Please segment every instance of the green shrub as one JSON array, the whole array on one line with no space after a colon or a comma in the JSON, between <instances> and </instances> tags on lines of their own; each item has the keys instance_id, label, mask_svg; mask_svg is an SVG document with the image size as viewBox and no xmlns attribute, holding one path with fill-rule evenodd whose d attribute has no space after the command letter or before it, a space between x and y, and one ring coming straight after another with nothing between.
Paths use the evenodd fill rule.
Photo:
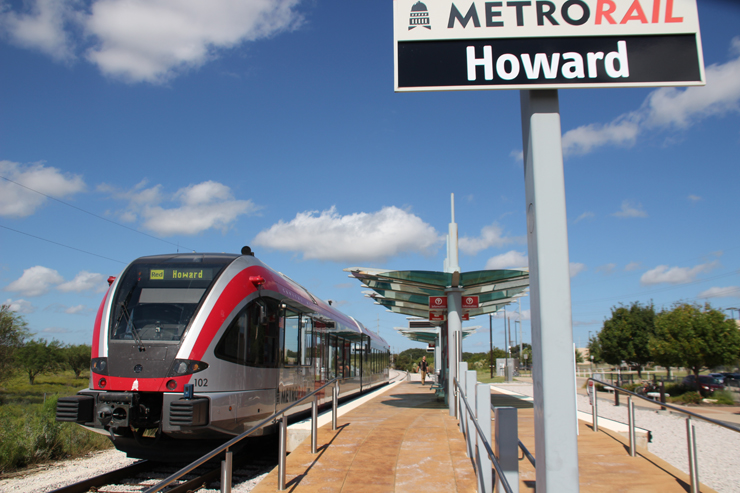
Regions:
<instances>
[{"instance_id":1,"label":"green shrub","mask_svg":"<svg viewBox=\"0 0 740 493\"><path fill-rule=\"evenodd\" d=\"M671 397L671 402L675 403L692 404L700 404L703 398L699 392L694 391L690 391L682 394L681 396Z\"/></svg>"},{"instance_id":2,"label":"green shrub","mask_svg":"<svg viewBox=\"0 0 740 493\"><path fill-rule=\"evenodd\" d=\"M728 405L734 405L735 403L732 393L728 391L724 390L725 391L717 391L709 398L717 400L717 404Z\"/></svg>"},{"instance_id":3,"label":"green shrub","mask_svg":"<svg viewBox=\"0 0 740 493\"><path fill-rule=\"evenodd\" d=\"M91 451L110 447L109 440L103 436L84 429L73 423L55 422L55 414L57 397L54 396L42 404L18 405L5 405L0 408L0 421L3 425L0 429L0 471L6 472L46 461L81 455Z\"/></svg>"}]
</instances>

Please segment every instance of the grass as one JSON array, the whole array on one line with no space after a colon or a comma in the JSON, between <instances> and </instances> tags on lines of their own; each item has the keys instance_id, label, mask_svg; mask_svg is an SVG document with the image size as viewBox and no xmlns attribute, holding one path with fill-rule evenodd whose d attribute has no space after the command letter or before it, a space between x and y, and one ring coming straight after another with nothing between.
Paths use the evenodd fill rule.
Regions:
<instances>
[{"instance_id":1,"label":"grass","mask_svg":"<svg viewBox=\"0 0 740 493\"><path fill-rule=\"evenodd\" d=\"M73 395L88 385L88 377L76 378L71 371L52 375L39 375L34 385L29 384L26 375L18 374L6 381L0 389L0 468L0 472L5 473L48 461L80 456L94 450L110 448L110 442L106 437L89 431L73 423L55 421L56 404L58 397Z\"/></svg>"},{"instance_id":2,"label":"grass","mask_svg":"<svg viewBox=\"0 0 740 493\"><path fill-rule=\"evenodd\" d=\"M490 376L490 371L485 369L483 370L477 370L477 381L481 383L501 383L505 382L505 376L494 376L492 379Z\"/></svg>"}]
</instances>

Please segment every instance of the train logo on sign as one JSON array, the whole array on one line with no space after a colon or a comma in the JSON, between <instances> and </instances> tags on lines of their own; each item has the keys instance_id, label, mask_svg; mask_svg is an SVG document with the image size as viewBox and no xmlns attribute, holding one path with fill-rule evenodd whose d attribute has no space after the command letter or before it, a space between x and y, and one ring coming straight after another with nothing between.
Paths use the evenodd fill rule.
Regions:
<instances>
[{"instance_id":1,"label":"train logo on sign","mask_svg":"<svg viewBox=\"0 0 740 493\"><path fill-rule=\"evenodd\" d=\"M443 310L447 310L447 296L429 296L429 309Z\"/></svg>"},{"instance_id":2,"label":"train logo on sign","mask_svg":"<svg viewBox=\"0 0 740 493\"><path fill-rule=\"evenodd\" d=\"M412 6L409 21L409 25L408 30L412 30L416 27L423 27L431 31L431 28L429 14L428 10L425 4L419 1L418 1Z\"/></svg>"}]
</instances>

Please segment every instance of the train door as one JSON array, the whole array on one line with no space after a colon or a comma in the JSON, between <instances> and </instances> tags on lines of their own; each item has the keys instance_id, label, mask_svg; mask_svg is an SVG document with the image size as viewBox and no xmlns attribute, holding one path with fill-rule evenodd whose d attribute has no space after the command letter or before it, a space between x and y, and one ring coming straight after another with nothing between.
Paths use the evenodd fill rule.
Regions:
<instances>
[{"instance_id":1,"label":"train door","mask_svg":"<svg viewBox=\"0 0 740 493\"><path fill-rule=\"evenodd\" d=\"M277 394L277 407L279 411L304 396L313 389L311 383L310 347L312 343L313 327L310 318L291 308L287 307L282 309L281 324L281 356ZM310 402L299 407L302 408L310 406Z\"/></svg>"}]
</instances>

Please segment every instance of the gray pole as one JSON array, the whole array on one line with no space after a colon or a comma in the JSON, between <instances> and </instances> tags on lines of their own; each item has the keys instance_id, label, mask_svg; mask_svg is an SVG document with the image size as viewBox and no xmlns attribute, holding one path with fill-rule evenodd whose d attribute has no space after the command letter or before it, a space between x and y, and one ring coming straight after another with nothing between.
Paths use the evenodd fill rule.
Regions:
<instances>
[{"instance_id":1,"label":"gray pole","mask_svg":"<svg viewBox=\"0 0 740 493\"><path fill-rule=\"evenodd\" d=\"M449 365L448 394L450 396L449 405L449 412L451 417L455 415L454 383L453 379L457 377L457 370L460 362L458 359L462 349L458 345L461 339L457 336L462 330L462 300L461 300L463 289L456 287L450 287L445 290L448 306L447 324L448 328Z\"/></svg>"},{"instance_id":2,"label":"gray pole","mask_svg":"<svg viewBox=\"0 0 740 493\"><path fill-rule=\"evenodd\" d=\"M492 349L493 351L492 336L492 323L493 313L489 314L489 332L490 354L489 363L490 371L490 377L492 380L493 376L493 371L494 367L493 358L493 354Z\"/></svg>"},{"instance_id":3,"label":"gray pole","mask_svg":"<svg viewBox=\"0 0 740 493\"><path fill-rule=\"evenodd\" d=\"M521 90L520 95L521 105L529 263L531 295L530 299L533 355L533 370L535 418L535 449L537 453L536 484L538 493L550 493L558 491L579 492L578 455L574 382L569 262L566 208L558 95L557 90Z\"/></svg>"}]
</instances>

